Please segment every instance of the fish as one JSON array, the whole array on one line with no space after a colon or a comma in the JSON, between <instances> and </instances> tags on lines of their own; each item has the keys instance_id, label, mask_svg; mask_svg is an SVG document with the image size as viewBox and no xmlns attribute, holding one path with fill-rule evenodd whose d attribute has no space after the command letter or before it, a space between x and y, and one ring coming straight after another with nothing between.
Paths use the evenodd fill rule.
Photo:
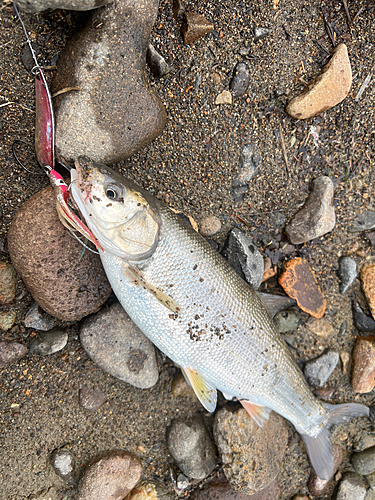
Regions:
<instances>
[{"instance_id":1,"label":"fish","mask_svg":"<svg viewBox=\"0 0 375 500\"><path fill-rule=\"evenodd\" d=\"M292 423L303 439L312 465L320 479L329 479L335 471L329 427L354 417L369 417L369 408L362 404L352 403L333 405L321 401L313 395L299 368L256 292L242 280L226 261L200 234L168 207L119 173L102 164L87 162L83 166L76 160L76 169L71 170L70 193L90 230L101 245L100 258L113 290L124 309L145 335L164 353L179 366L207 412L214 412L217 402L217 391L221 391L227 400L237 398L260 427L266 422L272 410Z\"/></svg>"}]
</instances>

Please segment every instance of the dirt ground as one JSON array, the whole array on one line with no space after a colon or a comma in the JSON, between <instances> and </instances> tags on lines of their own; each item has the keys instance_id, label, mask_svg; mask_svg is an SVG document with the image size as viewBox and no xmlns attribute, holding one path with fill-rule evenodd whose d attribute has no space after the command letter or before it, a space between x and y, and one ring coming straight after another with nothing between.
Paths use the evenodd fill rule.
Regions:
<instances>
[{"instance_id":1,"label":"dirt ground","mask_svg":"<svg viewBox=\"0 0 375 500\"><path fill-rule=\"evenodd\" d=\"M189 2L186 7L205 15L215 26L214 31L189 47L184 45L180 34L180 23L173 18L171 0L162 0L151 41L173 68L167 77L159 79L146 75L167 108L168 121L163 135L119 166L120 170L175 208L193 216L198 221L211 213L221 219L224 227L217 239L221 244L230 228L236 226L250 235L265 255L272 255L280 269L284 259L267 245L276 240L280 230L304 201L310 181L319 175L329 175L335 184L336 227L332 232L303 246L297 246L294 255L306 257L314 270L327 300L327 316L336 331L326 339L318 339L302 324L295 333L296 357L303 362L318 355L327 347L351 353L358 332L352 327L351 292L361 292L358 280L344 296L338 292L337 265L340 255L351 254L360 267L375 260L374 251L362 233L348 233L348 227L364 209L375 209L374 172L375 97L373 78L360 99L355 99L363 82L373 70L375 48L374 5L371 1L348 2L353 24L349 27L342 0L317 1L279 0L276 10L271 0L244 1L224 0ZM202 411L199 405L186 398L176 399L171 395L171 381L177 370L171 362L159 357L160 379L151 390L136 389L103 372L87 357L78 340L78 325L72 325L68 344L63 351L47 357L29 355L0 373L0 500L30 499L52 486L56 487L60 499L75 500L75 489L58 478L49 465L48 458L53 450L64 445L69 447L76 459L76 480L86 462L101 451L118 448L133 451L141 458L144 467L143 478L161 480L173 491L169 469L175 467L166 447L165 430L172 419ZM0 186L1 258L8 259L4 242L11 219L22 204L48 183L47 177L30 175L14 161L11 143L19 139L33 143L35 113L34 82L19 60L24 38L20 25L13 17L10 2L3 2L0 7ZM305 121L295 121L283 111L290 97L298 94L320 70L332 48L323 18L334 28L335 41L347 43L353 72L353 84L349 95L342 103L318 117ZM86 16L62 11L22 16L40 50L40 61L47 66L53 65L68 36ZM290 426L290 444L279 478L282 500L305 491L310 468L303 446ZM242 202L234 203L231 185L238 170L241 148L250 143L263 159ZM230 105L215 106L216 95L228 87L235 64L239 59L247 63L251 76L247 94ZM30 331L21 324L32 300L19 280L16 301L8 307L18 312L16 326L0 335L0 339L28 344ZM337 367L327 384L336 388L330 403L349 401L371 404L374 394L356 395L351 389L350 376ZM105 391L109 401L93 414L78 404L78 390L82 384ZM350 451L362 432L371 430L370 423L354 421L350 426L339 428L333 437ZM253 40L253 27L272 28L271 34L255 44ZM283 131L289 164L286 170L280 140L280 124ZM38 168L31 148L24 156L29 166ZM309 133L311 126L320 127L316 142ZM348 322L344 336L337 335L343 321ZM278 291L275 278L264 289ZM222 83L215 85L210 74L217 72ZM348 459L339 470L351 470ZM322 498L331 498L335 482L330 490ZM248 56L242 56L244 46L250 48Z\"/></svg>"}]
</instances>

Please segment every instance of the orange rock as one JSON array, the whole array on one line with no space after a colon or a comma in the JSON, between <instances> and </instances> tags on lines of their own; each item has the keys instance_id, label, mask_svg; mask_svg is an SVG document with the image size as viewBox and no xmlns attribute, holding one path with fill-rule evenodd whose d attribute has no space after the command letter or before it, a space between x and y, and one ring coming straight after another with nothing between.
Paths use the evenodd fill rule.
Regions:
<instances>
[{"instance_id":1,"label":"orange rock","mask_svg":"<svg viewBox=\"0 0 375 500\"><path fill-rule=\"evenodd\" d=\"M346 45L340 44L332 51L332 56L328 63L324 66L320 73L305 89L300 95L292 99L288 104L286 108L287 113L294 118L299 119L306 119L317 115L324 111L333 107L342 101L347 95L350 89L352 81L352 75L350 62Z\"/></svg>"},{"instance_id":2,"label":"orange rock","mask_svg":"<svg viewBox=\"0 0 375 500\"><path fill-rule=\"evenodd\" d=\"M373 337L369 338L365 338L358 338L353 351L352 387L355 392L362 393L369 393L375 386L375 341Z\"/></svg>"},{"instance_id":3,"label":"orange rock","mask_svg":"<svg viewBox=\"0 0 375 500\"><path fill-rule=\"evenodd\" d=\"M362 287L364 292L371 312L373 317L375 318L375 264L366 265L362 270L361 275Z\"/></svg>"},{"instance_id":4,"label":"orange rock","mask_svg":"<svg viewBox=\"0 0 375 500\"><path fill-rule=\"evenodd\" d=\"M319 319L323 316L326 309L326 302L312 270L307 262L301 258L296 258L286 262L285 269L279 279L279 283L290 297L296 300L299 307L312 316Z\"/></svg>"},{"instance_id":5,"label":"orange rock","mask_svg":"<svg viewBox=\"0 0 375 500\"><path fill-rule=\"evenodd\" d=\"M265 271L262 279L262 283L266 281L272 277L276 275L276 270L275 268L271 268L266 271Z\"/></svg>"}]
</instances>

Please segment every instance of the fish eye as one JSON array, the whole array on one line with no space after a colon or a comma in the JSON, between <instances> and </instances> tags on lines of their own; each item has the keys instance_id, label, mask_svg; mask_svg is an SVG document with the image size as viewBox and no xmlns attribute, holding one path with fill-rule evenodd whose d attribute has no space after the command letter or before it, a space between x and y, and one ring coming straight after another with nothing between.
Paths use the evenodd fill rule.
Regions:
<instances>
[{"instance_id":1,"label":"fish eye","mask_svg":"<svg viewBox=\"0 0 375 500\"><path fill-rule=\"evenodd\" d=\"M121 201L122 199L122 190L117 186L113 184L108 184L108 186L106 188L106 195L110 200L117 201Z\"/></svg>"}]
</instances>

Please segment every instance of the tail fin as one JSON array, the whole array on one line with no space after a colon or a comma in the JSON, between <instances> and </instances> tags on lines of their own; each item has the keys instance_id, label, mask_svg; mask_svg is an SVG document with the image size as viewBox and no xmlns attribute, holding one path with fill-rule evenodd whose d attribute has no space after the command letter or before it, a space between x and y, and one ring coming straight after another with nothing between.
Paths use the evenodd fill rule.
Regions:
<instances>
[{"instance_id":1,"label":"tail fin","mask_svg":"<svg viewBox=\"0 0 375 500\"><path fill-rule=\"evenodd\" d=\"M341 423L349 420L355 417L362 416L369 417L369 408L364 405L355 403L349 404L332 405L324 403L329 413L327 421L324 427L316 437L311 437L305 434L300 434L304 442L312 465L316 473L320 479L325 480L329 479L334 474L334 461L332 449L332 445L329 438L331 434L329 429L332 425Z\"/></svg>"}]
</instances>

